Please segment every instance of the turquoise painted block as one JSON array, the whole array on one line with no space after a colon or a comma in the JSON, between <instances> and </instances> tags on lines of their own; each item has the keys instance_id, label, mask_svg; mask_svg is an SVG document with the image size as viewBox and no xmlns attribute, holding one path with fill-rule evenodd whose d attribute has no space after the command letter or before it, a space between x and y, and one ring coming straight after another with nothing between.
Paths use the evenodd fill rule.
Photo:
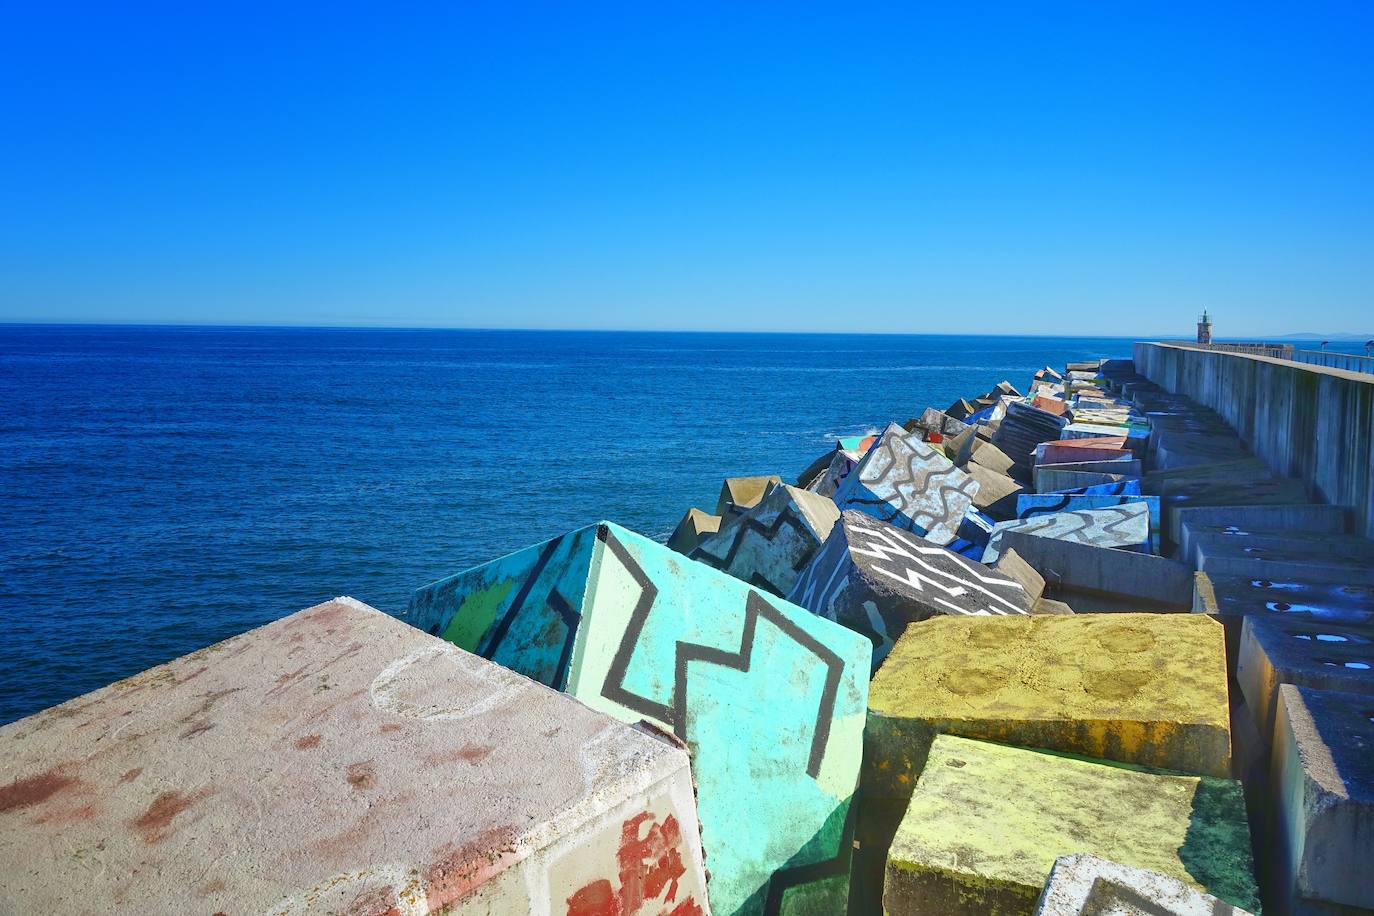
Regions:
<instances>
[{"instance_id":1,"label":"turquoise painted block","mask_svg":"<svg viewBox=\"0 0 1374 916\"><path fill-rule=\"evenodd\" d=\"M591 707L628 722L647 720L685 740L691 750L703 839L712 876L709 890L712 912L723 914L845 912L854 826L851 803L859 771L872 649L869 639L616 525L604 521L431 584L415 592L406 618L414 625L569 693Z\"/></svg>"},{"instance_id":2,"label":"turquoise painted block","mask_svg":"<svg viewBox=\"0 0 1374 916\"><path fill-rule=\"evenodd\" d=\"M1149 539L1145 547L1156 556L1159 552L1160 522L1160 499L1155 496L1088 494L1035 494L1021 493L1017 500L1017 518L1022 519L1059 512L1083 509L1094 509L1136 502L1144 503L1148 506L1149 518Z\"/></svg>"}]
</instances>

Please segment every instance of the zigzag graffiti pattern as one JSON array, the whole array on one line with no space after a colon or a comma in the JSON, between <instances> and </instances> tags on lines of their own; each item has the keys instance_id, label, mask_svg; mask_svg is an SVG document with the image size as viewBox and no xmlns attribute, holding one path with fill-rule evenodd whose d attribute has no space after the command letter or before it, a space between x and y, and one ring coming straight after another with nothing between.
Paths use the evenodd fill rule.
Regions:
<instances>
[{"instance_id":1,"label":"zigzag graffiti pattern","mask_svg":"<svg viewBox=\"0 0 1374 916\"><path fill-rule=\"evenodd\" d=\"M801 570L811 558L816 543L820 540L803 519L789 505L775 517L771 525L766 526L752 516L745 516L724 531L699 545L689 554L690 558L702 562L711 567L732 574L737 555L748 537L755 536L771 544L778 538L784 526L790 527L795 533L795 539L805 547L809 541L811 547L800 551L791 568ZM754 570L749 581L780 597L788 590L784 584L771 582L761 571ZM722 556L717 549L728 537L728 547Z\"/></svg>"},{"instance_id":2,"label":"zigzag graffiti pattern","mask_svg":"<svg viewBox=\"0 0 1374 916\"><path fill-rule=\"evenodd\" d=\"M1106 547L1138 545L1148 539L1148 508L1143 502L1097 509L1072 511L998 523L995 527L983 557L984 564L992 564L1000 555L1000 546L1003 532L1010 530L1041 536Z\"/></svg>"},{"instance_id":3,"label":"zigzag graffiti pattern","mask_svg":"<svg viewBox=\"0 0 1374 916\"><path fill-rule=\"evenodd\" d=\"M978 483L929 446L924 452L905 439L903 431L894 425L889 427L881 440L846 481L836 499L841 508L864 507L864 511L884 521L913 531L938 544L948 543L955 537L959 523L978 490ZM859 496L860 487L870 495Z\"/></svg>"},{"instance_id":4,"label":"zigzag graffiti pattern","mask_svg":"<svg viewBox=\"0 0 1374 916\"><path fill-rule=\"evenodd\" d=\"M678 641L674 672L674 689L671 701L665 705L627 689L625 681L632 658L657 598L658 590L638 562L606 526L599 526L596 535L641 589L624 634L611 663L602 690L603 697L650 718L669 724L677 737L688 741L688 665L713 664L746 673L750 670L758 622L762 618L819 660L827 670L816 717L806 771L811 778L818 778L824 759L844 664L841 658L782 614L754 590L747 593L740 647L735 651ZM855 805L851 802L842 838L832 859L778 869L770 878L764 912L771 915L779 912L786 888L846 872L852 842Z\"/></svg>"}]
</instances>

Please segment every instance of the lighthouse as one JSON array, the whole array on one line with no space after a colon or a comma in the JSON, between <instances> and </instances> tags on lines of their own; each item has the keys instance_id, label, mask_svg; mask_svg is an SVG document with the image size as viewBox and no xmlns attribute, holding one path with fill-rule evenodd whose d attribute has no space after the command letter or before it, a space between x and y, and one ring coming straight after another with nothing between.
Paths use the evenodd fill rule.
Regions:
<instances>
[{"instance_id":1,"label":"lighthouse","mask_svg":"<svg viewBox=\"0 0 1374 916\"><path fill-rule=\"evenodd\" d=\"M1197 324L1197 342L1200 344L1210 344L1212 339L1212 324L1209 315L1205 309Z\"/></svg>"}]
</instances>

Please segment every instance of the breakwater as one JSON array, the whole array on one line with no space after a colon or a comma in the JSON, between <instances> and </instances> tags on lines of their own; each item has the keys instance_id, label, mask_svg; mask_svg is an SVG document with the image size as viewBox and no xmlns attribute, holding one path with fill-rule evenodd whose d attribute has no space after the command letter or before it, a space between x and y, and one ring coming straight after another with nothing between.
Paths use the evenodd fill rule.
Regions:
<instances>
[{"instance_id":1,"label":"breakwater","mask_svg":"<svg viewBox=\"0 0 1374 916\"><path fill-rule=\"evenodd\" d=\"M1009 381L877 427L881 432L827 446L799 475L779 467L724 481L714 506L690 509L666 545L604 520L417 588L403 623L346 598L325 603L0 729L0 910L254 912L658 914L811 913L1210 913L1373 908L1365 860L1370 856L1374 675L1369 666L1368 543L1346 532L1346 514L1308 503L1306 484L1277 477L1218 413L1162 388L1124 360L1095 360L1037 371L1022 391ZM1268 592L1289 586L1349 595L1280 607Z\"/></svg>"}]
</instances>

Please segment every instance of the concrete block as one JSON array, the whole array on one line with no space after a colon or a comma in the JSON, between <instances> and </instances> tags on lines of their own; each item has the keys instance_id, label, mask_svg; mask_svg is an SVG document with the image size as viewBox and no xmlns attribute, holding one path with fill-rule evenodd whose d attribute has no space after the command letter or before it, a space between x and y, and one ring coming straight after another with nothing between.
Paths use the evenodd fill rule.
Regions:
<instances>
[{"instance_id":1,"label":"concrete block","mask_svg":"<svg viewBox=\"0 0 1374 916\"><path fill-rule=\"evenodd\" d=\"M772 488L783 483L778 474L764 476L736 477L724 479L714 514L728 520L741 514L748 509L758 504Z\"/></svg>"},{"instance_id":2,"label":"concrete block","mask_svg":"<svg viewBox=\"0 0 1374 916\"><path fill-rule=\"evenodd\" d=\"M908 624L937 615L983 615L1028 614L1031 602L1020 583L1007 575L993 571L916 536L857 511L845 511L824 547L796 582L787 600L820 616L834 620L867 637L873 645L872 666L875 671Z\"/></svg>"},{"instance_id":3,"label":"concrete block","mask_svg":"<svg viewBox=\"0 0 1374 916\"><path fill-rule=\"evenodd\" d=\"M1258 906L1243 799L1239 785L1227 779L1163 775L943 735L933 744L930 759L893 840L887 862L884 910L892 916L939 913L943 916L983 916L987 914L1031 914L1057 858L1084 851L1134 867L1161 873L1232 905L1257 912Z\"/></svg>"},{"instance_id":4,"label":"concrete block","mask_svg":"<svg viewBox=\"0 0 1374 916\"><path fill-rule=\"evenodd\" d=\"M1374 862L1374 698L1366 695L1313 690L1285 684L1280 686L1272 767L1278 794L1278 855L1291 896L1374 911L1374 877L1369 870Z\"/></svg>"},{"instance_id":5,"label":"concrete block","mask_svg":"<svg viewBox=\"0 0 1374 916\"><path fill-rule=\"evenodd\" d=\"M966 400L961 398L955 401L943 412L947 415L955 419L963 421L973 413L975 412L975 406Z\"/></svg>"},{"instance_id":6,"label":"concrete block","mask_svg":"<svg viewBox=\"0 0 1374 916\"><path fill-rule=\"evenodd\" d=\"M973 497L973 506L991 518L998 521L1014 519L1016 515L1017 499L1024 491L1023 487L1010 477L1005 474L987 469L978 462L980 451L966 467L966 472L979 487Z\"/></svg>"},{"instance_id":7,"label":"concrete block","mask_svg":"<svg viewBox=\"0 0 1374 916\"><path fill-rule=\"evenodd\" d=\"M1266 742L1273 742L1275 710L1279 685L1287 683L1315 689L1374 695L1374 628L1316 624L1265 616L1247 616L1243 621L1235 678Z\"/></svg>"},{"instance_id":8,"label":"concrete block","mask_svg":"<svg viewBox=\"0 0 1374 916\"><path fill-rule=\"evenodd\" d=\"M1160 503L1158 497L1093 495L1041 494L1020 493L1017 498L1016 518L1026 518L1066 511L1101 508L1135 502L1143 503L1149 511L1149 533L1148 546L1151 553L1160 554L1160 534L1161 528Z\"/></svg>"},{"instance_id":9,"label":"concrete block","mask_svg":"<svg viewBox=\"0 0 1374 916\"><path fill-rule=\"evenodd\" d=\"M932 434L937 434L945 438L954 437L968 428L969 424L950 416L932 407L926 409L920 417L908 421L903 428L908 432L924 432L928 437Z\"/></svg>"},{"instance_id":10,"label":"concrete block","mask_svg":"<svg viewBox=\"0 0 1374 916\"><path fill-rule=\"evenodd\" d=\"M1177 543L1180 535L1176 514L1178 510L1202 506L1288 505L1307 501L1306 487L1299 481L1279 478L1245 479L1239 474L1235 480L1228 482L1184 482L1168 483L1158 489L1153 489L1148 478L1142 484L1143 493L1161 495L1165 526L1171 542Z\"/></svg>"},{"instance_id":11,"label":"concrete block","mask_svg":"<svg viewBox=\"0 0 1374 916\"><path fill-rule=\"evenodd\" d=\"M781 597L790 589L798 574L809 563L826 539L840 514L832 499L787 485L781 485L772 489L762 501L715 534L704 539L689 555L692 559Z\"/></svg>"},{"instance_id":12,"label":"concrete block","mask_svg":"<svg viewBox=\"0 0 1374 916\"><path fill-rule=\"evenodd\" d=\"M1009 476L1016 463L993 443L975 440L979 442L973 450L968 460L981 466L985 469Z\"/></svg>"},{"instance_id":13,"label":"concrete block","mask_svg":"<svg viewBox=\"0 0 1374 916\"><path fill-rule=\"evenodd\" d=\"M706 914L705 876L686 751L415 630L354 600L340 597L1 728L5 785L0 788L0 911L8 913L306 913L570 912L575 903L602 903L602 912Z\"/></svg>"},{"instance_id":14,"label":"concrete block","mask_svg":"<svg viewBox=\"0 0 1374 916\"><path fill-rule=\"evenodd\" d=\"M1315 583L1235 577L1214 577L1199 572L1198 579L1206 579L1206 585L1198 588L1199 596L1204 590L1210 601L1207 605L1194 604L1195 611L1238 619L1251 614L1277 616L1309 623L1326 623L1357 626L1374 626L1374 586Z\"/></svg>"},{"instance_id":15,"label":"concrete block","mask_svg":"<svg viewBox=\"0 0 1374 916\"><path fill-rule=\"evenodd\" d=\"M1038 901L1034 916L1253 916L1249 912L1233 906L1167 875L1110 861L1090 854L1079 853L1058 858Z\"/></svg>"},{"instance_id":16,"label":"concrete block","mask_svg":"<svg viewBox=\"0 0 1374 916\"><path fill-rule=\"evenodd\" d=\"M1070 605L1062 601L1048 598L1042 596L1033 605L1031 613L1035 615L1068 615L1076 613Z\"/></svg>"},{"instance_id":17,"label":"concrete block","mask_svg":"<svg viewBox=\"0 0 1374 916\"><path fill-rule=\"evenodd\" d=\"M1011 401L1006 403L1006 415L994 436L994 442L1008 455L1020 464L1029 465L1034 447L1041 442L1062 438L1062 430L1067 424L1066 418L1019 401Z\"/></svg>"},{"instance_id":18,"label":"concrete block","mask_svg":"<svg viewBox=\"0 0 1374 916\"><path fill-rule=\"evenodd\" d=\"M978 489L978 484L942 454L913 434L908 434L895 424L891 424L880 439L846 478L833 497L840 509L856 509L922 536L936 544L947 544L952 540Z\"/></svg>"},{"instance_id":19,"label":"concrete block","mask_svg":"<svg viewBox=\"0 0 1374 916\"><path fill-rule=\"evenodd\" d=\"M1120 547L1138 545L1147 541L1149 536L1149 509L1143 503L1127 503L1106 508L1069 511L1001 522L995 525L983 558L983 563L992 564L996 562L1004 532L1017 531L1046 538L1053 538L1102 547Z\"/></svg>"},{"instance_id":20,"label":"concrete block","mask_svg":"<svg viewBox=\"0 0 1374 916\"><path fill-rule=\"evenodd\" d=\"M1039 493L1053 493L1081 491L1085 488L1125 483L1130 479L1121 474L1074 471L1064 471L1042 467L1035 470L1034 479L1034 490Z\"/></svg>"},{"instance_id":21,"label":"concrete block","mask_svg":"<svg viewBox=\"0 0 1374 916\"><path fill-rule=\"evenodd\" d=\"M1068 405L1060 398L1053 398L1045 396L1037 396L1032 398L1031 405L1036 408L1058 416L1064 416L1068 409Z\"/></svg>"},{"instance_id":22,"label":"concrete block","mask_svg":"<svg viewBox=\"0 0 1374 916\"><path fill-rule=\"evenodd\" d=\"M841 450L854 451L862 454L868 451L879 438L877 434L866 434L857 436L841 437L837 442L837 448Z\"/></svg>"},{"instance_id":23,"label":"concrete block","mask_svg":"<svg viewBox=\"0 0 1374 916\"><path fill-rule=\"evenodd\" d=\"M1138 496L1142 495L1142 481L1138 479L1124 479L1120 481L1096 484L1073 488L1055 490L1049 492L1064 495L1101 495Z\"/></svg>"},{"instance_id":24,"label":"concrete block","mask_svg":"<svg viewBox=\"0 0 1374 916\"><path fill-rule=\"evenodd\" d=\"M1193 534L1190 542L1197 568L1216 576L1247 576L1258 579L1374 585L1374 556L1360 555L1361 551L1368 549L1368 542L1348 536L1291 535L1286 537L1266 538L1252 534L1245 537L1213 533Z\"/></svg>"},{"instance_id":25,"label":"concrete block","mask_svg":"<svg viewBox=\"0 0 1374 916\"><path fill-rule=\"evenodd\" d=\"M1032 604L1040 599L1045 589L1045 580L1035 569L1018 555L1015 550L1008 549L1002 551L994 568L999 572L1009 577L1021 585Z\"/></svg>"},{"instance_id":26,"label":"concrete block","mask_svg":"<svg viewBox=\"0 0 1374 916\"><path fill-rule=\"evenodd\" d=\"M1041 572L1057 597L1064 597L1065 590L1076 594L1121 599L1130 611L1185 611L1191 608L1193 597L1193 571L1183 564L1157 556L1038 536L1024 532L1006 531L1002 537L1002 550L1013 549L1028 563ZM1069 597L1070 603L1079 611L1078 598Z\"/></svg>"},{"instance_id":27,"label":"concrete block","mask_svg":"<svg viewBox=\"0 0 1374 916\"><path fill-rule=\"evenodd\" d=\"M936 734L949 734L1213 776L1228 776L1230 759L1227 677L1221 626L1204 616L1140 614L1102 615L1077 614L986 618L936 617L907 628L870 684L863 793L878 798L902 798L920 775L925 754Z\"/></svg>"},{"instance_id":28,"label":"concrete block","mask_svg":"<svg viewBox=\"0 0 1374 916\"><path fill-rule=\"evenodd\" d=\"M668 547L679 553L688 554L704 539L718 531L722 520L720 516L712 515L692 506L687 512L675 528L667 543Z\"/></svg>"},{"instance_id":29,"label":"concrete block","mask_svg":"<svg viewBox=\"0 0 1374 916\"><path fill-rule=\"evenodd\" d=\"M973 451L986 442L978 436L982 427L974 426L968 426L965 430L944 443L946 454L958 467L964 467L971 458Z\"/></svg>"},{"instance_id":30,"label":"concrete block","mask_svg":"<svg viewBox=\"0 0 1374 916\"><path fill-rule=\"evenodd\" d=\"M1034 467L1033 478L1037 492L1047 492L1055 488L1053 482L1060 479L1057 475L1069 472L1118 475L1122 477L1140 477L1142 473L1142 465L1138 459L1113 459L1115 460L1064 462L1052 464L1039 464Z\"/></svg>"},{"instance_id":31,"label":"concrete block","mask_svg":"<svg viewBox=\"0 0 1374 916\"><path fill-rule=\"evenodd\" d=\"M1288 505L1228 506L1182 508L1173 511L1179 532L1176 542L1179 557L1187 562L1194 562L1189 527L1232 526L1311 533L1342 533L1346 531L1347 513L1343 507L1309 503Z\"/></svg>"},{"instance_id":32,"label":"concrete block","mask_svg":"<svg viewBox=\"0 0 1374 916\"><path fill-rule=\"evenodd\" d=\"M770 894L821 899L813 905L835 912L843 910L851 839L848 812L858 772L871 649L868 639L611 523L601 522L427 586L415 594L407 617L413 624L563 690L594 709L632 723L644 719L680 737L691 750L704 842L710 860L712 909L720 913L759 912Z\"/></svg>"},{"instance_id":33,"label":"concrete block","mask_svg":"<svg viewBox=\"0 0 1374 916\"><path fill-rule=\"evenodd\" d=\"M1130 450L1127 443L1127 437L1123 432L1117 435L1086 437L1056 440L1040 444L1045 448L1063 448L1070 449L1077 448L1092 451L1103 448L1121 450Z\"/></svg>"},{"instance_id":34,"label":"concrete block","mask_svg":"<svg viewBox=\"0 0 1374 916\"><path fill-rule=\"evenodd\" d=\"M1134 453L1123 447L1088 447L1084 445L1052 445L1048 443L1041 443L1036 449L1036 463L1046 465L1072 464L1086 462L1134 460ZM1070 440L1070 442L1087 443L1095 440ZM1112 472L1128 473L1109 469Z\"/></svg>"},{"instance_id":35,"label":"concrete block","mask_svg":"<svg viewBox=\"0 0 1374 916\"><path fill-rule=\"evenodd\" d=\"M1128 440L1128 444L1134 441L1148 441L1150 434L1149 429L1130 428L1113 425L1102 425L1083 422L1075 422L1066 425L1063 431L1063 439L1071 439L1126 436Z\"/></svg>"},{"instance_id":36,"label":"concrete block","mask_svg":"<svg viewBox=\"0 0 1374 916\"><path fill-rule=\"evenodd\" d=\"M832 455L830 462L822 472L815 476L806 489L821 496L831 498L840 485L862 458L862 454L856 451L836 450Z\"/></svg>"}]
</instances>

